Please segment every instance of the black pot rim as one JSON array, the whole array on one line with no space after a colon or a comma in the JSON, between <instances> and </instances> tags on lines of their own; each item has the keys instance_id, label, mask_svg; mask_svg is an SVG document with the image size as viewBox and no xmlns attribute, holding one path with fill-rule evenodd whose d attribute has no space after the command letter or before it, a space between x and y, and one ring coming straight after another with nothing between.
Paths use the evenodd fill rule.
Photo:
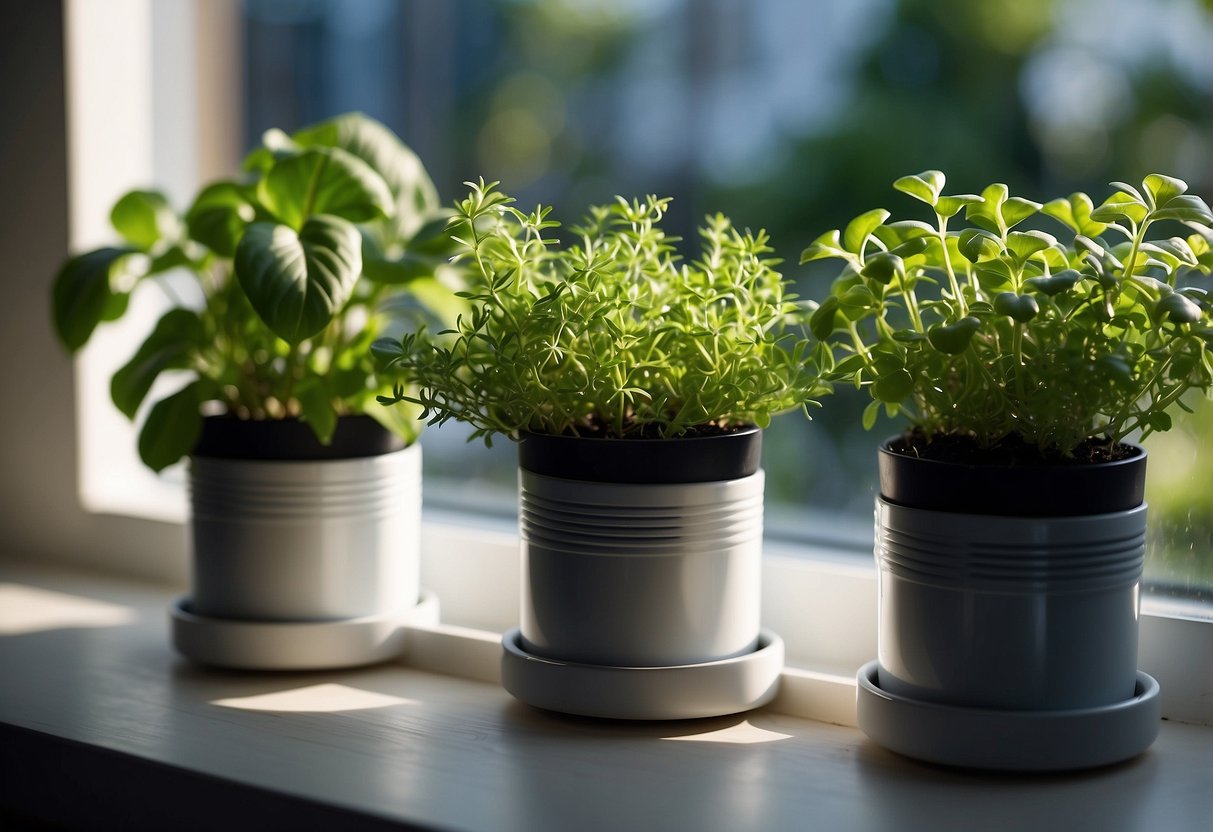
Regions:
<instances>
[{"instance_id":1,"label":"black pot rim","mask_svg":"<svg viewBox=\"0 0 1213 832\"><path fill-rule=\"evenodd\" d=\"M363 414L339 416L330 444L322 445L316 437L311 425L296 418L282 419L249 420L223 414L204 417L202 430L191 456L203 458L255 461L317 461L351 459L379 456L401 450L406 446L404 441L370 417Z\"/></svg>"},{"instance_id":2,"label":"black pot rim","mask_svg":"<svg viewBox=\"0 0 1213 832\"><path fill-rule=\"evenodd\" d=\"M744 478L757 472L761 466L762 430L754 425L733 432L714 435L655 439L648 438L634 439L579 437L522 432L519 438L519 467L532 473L571 480L639 484L669 484L724 481Z\"/></svg>"},{"instance_id":3,"label":"black pot rim","mask_svg":"<svg viewBox=\"0 0 1213 832\"><path fill-rule=\"evenodd\" d=\"M1137 452L1129 458L1102 462L1054 465L1047 464L1015 466L977 463L963 463L919 458L892 451L889 444L904 438L899 435L885 440L878 449L880 495L890 502L912 508L970 514L1036 517L1094 515L1129 510L1143 504L1147 451L1139 445L1125 442Z\"/></svg>"}]
</instances>

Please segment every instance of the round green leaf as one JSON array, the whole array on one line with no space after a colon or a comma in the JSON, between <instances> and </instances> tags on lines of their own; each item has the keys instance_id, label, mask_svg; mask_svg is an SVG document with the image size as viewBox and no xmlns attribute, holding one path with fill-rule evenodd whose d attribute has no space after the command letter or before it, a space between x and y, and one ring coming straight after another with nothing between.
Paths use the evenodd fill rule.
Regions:
<instances>
[{"instance_id":1,"label":"round green leaf","mask_svg":"<svg viewBox=\"0 0 1213 832\"><path fill-rule=\"evenodd\" d=\"M1001 241L992 233L979 229L967 229L960 233L958 240L958 248L965 258L974 263L985 261L998 256L1003 250Z\"/></svg>"},{"instance_id":2,"label":"round green leaf","mask_svg":"<svg viewBox=\"0 0 1213 832\"><path fill-rule=\"evenodd\" d=\"M180 221L163 195L157 192L136 190L126 194L113 206L110 216L111 223L117 232L130 244L141 251L147 252L162 239L176 239L180 234Z\"/></svg>"},{"instance_id":3,"label":"round green leaf","mask_svg":"<svg viewBox=\"0 0 1213 832\"><path fill-rule=\"evenodd\" d=\"M248 224L254 221L256 212L243 187L233 182L218 182L207 187L200 193L186 214L186 220L190 236L194 240L201 243L221 257L231 258Z\"/></svg>"},{"instance_id":4,"label":"round green leaf","mask_svg":"<svg viewBox=\"0 0 1213 832\"><path fill-rule=\"evenodd\" d=\"M914 380L908 371L902 369L891 373L883 375L874 382L872 388L872 393L877 401L889 403L898 403L904 400L912 392L914 385Z\"/></svg>"},{"instance_id":5,"label":"round green leaf","mask_svg":"<svg viewBox=\"0 0 1213 832\"><path fill-rule=\"evenodd\" d=\"M191 310L178 308L171 310L161 317L153 331L144 342L131 360L114 374L111 381L111 396L117 408L129 418L133 418L156 378L165 370L186 368L193 353L204 341L202 320Z\"/></svg>"},{"instance_id":6,"label":"round green leaf","mask_svg":"<svg viewBox=\"0 0 1213 832\"><path fill-rule=\"evenodd\" d=\"M914 175L904 176L896 180L893 184L894 188L932 206L935 205L946 182L945 175L937 170L930 170Z\"/></svg>"},{"instance_id":7,"label":"round green leaf","mask_svg":"<svg viewBox=\"0 0 1213 832\"><path fill-rule=\"evenodd\" d=\"M130 248L102 248L70 258L61 268L54 280L52 291L52 315L55 329L60 341L69 352L75 352L85 344L100 321L107 318L107 313L115 310L115 299L120 293L114 292L111 282L111 275L119 261L133 253Z\"/></svg>"},{"instance_id":8,"label":"round green leaf","mask_svg":"<svg viewBox=\"0 0 1213 832\"><path fill-rule=\"evenodd\" d=\"M288 343L296 343L321 331L345 305L361 270L361 237L356 227L338 217L316 216L306 221L299 233L284 225L257 223L250 225L236 250L234 263L236 276L255 311L273 332Z\"/></svg>"},{"instance_id":9,"label":"round green leaf","mask_svg":"<svg viewBox=\"0 0 1213 832\"><path fill-rule=\"evenodd\" d=\"M880 226L890 214L886 209L873 209L854 218L845 228L842 239L843 247L851 253L861 255L868 239L876 228Z\"/></svg>"},{"instance_id":10,"label":"round green leaf","mask_svg":"<svg viewBox=\"0 0 1213 832\"><path fill-rule=\"evenodd\" d=\"M212 382L200 379L191 383L176 393L160 401L152 407L140 433L138 443L140 457L147 466L158 472L180 460L192 451L201 433L202 425L201 404L209 398L213 388Z\"/></svg>"},{"instance_id":11,"label":"round green leaf","mask_svg":"<svg viewBox=\"0 0 1213 832\"><path fill-rule=\"evenodd\" d=\"M1025 286L1049 296L1054 296L1070 290L1076 285L1081 276L1076 270L1067 269L1047 277L1042 276L1030 278L1025 281Z\"/></svg>"},{"instance_id":12,"label":"round green leaf","mask_svg":"<svg viewBox=\"0 0 1213 832\"><path fill-rule=\"evenodd\" d=\"M1013 292L1002 292L995 297L993 305L995 311L999 314L1008 316L1020 323L1026 323L1036 317L1040 310L1039 305L1034 297L1027 295L1018 295Z\"/></svg>"},{"instance_id":13,"label":"round green leaf","mask_svg":"<svg viewBox=\"0 0 1213 832\"><path fill-rule=\"evenodd\" d=\"M928 330L927 336L930 343L935 349L946 354L954 355L963 352L969 345L980 326L980 321L975 317L969 316L949 325L938 325Z\"/></svg>"}]
</instances>

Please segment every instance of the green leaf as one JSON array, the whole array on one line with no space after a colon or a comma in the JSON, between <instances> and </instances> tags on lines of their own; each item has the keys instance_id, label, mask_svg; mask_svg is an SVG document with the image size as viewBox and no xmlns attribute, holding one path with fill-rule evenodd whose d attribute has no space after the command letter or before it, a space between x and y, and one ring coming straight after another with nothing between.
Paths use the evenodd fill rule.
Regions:
<instances>
[{"instance_id":1,"label":"green leaf","mask_svg":"<svg viewBox=\"0 0 1213 832\"><path fill-rule=\"evenodd\" d=\"M1010 197L1002 207L1002 215L1007 229L1013 228L1021 222L1041 211L1042 205L1039 203L1019 197Z\"/></svg>"},{"instance_id":2,"label":"green leaf","mask_svg":"<svg viewBox=\"0 0 1213 832\"><path fill-rule=\"evenodd\" d=\"M914 387L914 380L908 371L901 369L882 376L873 383L872 392L874 398L880 402L889 403L899 403L909 396Z\"/></svg>"},{"instance_id":3,"label":"green leaf","mask_svg":"<svg viewBox=\"0 0 1213 832\"><path fill-rule=\"evenodd\" d=\"M1106 199L1091 215L1092 219L1101 222L1114 222L1120 219L1126 219L1135 224L1139 224L1148 215L1148 209L1145 203L1137 197L1124 191L1118 191Z\"/></svg>"},{"instance_id":4,"label":"green leaf","mask_svg":"<svg viewBox=\"0 0 1213 832\"><path fill-rule=\"evenodd\" d=\"M1201 321L1202 313L1200 306L1182 294L1174 293L1161 298L1155 306L1155 316L1161 320L1168 320L1178 323L1195 323Z\"/></svg>"},{"instance_id":5,"label":"green leaf","mask_svg":"<svg viewBox=\"0 0 1213 832\"><path fill-rule=\"evenodd\" d=\"M1206 225L1213 224L1213 212L1201 198L1192 194L1187 194L1174 197L1167 202L1166 206L1154 212L1153 219L1158 220L1175 220L1185 222L1201 223Z\"/></svg>"},{"instance_id":6,"label":"green leaf","mask_svg":"<svg viewBox=\"0 0 1213 832\"><path fill-rule=\"evenodd\" d=\"M171 310L161 317L154 329L130 361L115 373L111 381L111 396L116 406L123 414L132 420L159 373L169 369L182 369L188 367L191 357L204 341L204 330L201 320L194 311L179 308Z\"/></svg>"},{"instance_id":7,"label":"green leaf","mask_svg":"<svg viewBox=\"0 0 1213 832\"><path fill-rule=\"evenodd\" d=\"M836 317L839 310L840 303L837 296L832 295L824 300L810 318L810 329L813 335L823 341L830 336L834 330Z\"/></svg>"},{"instance_id":8,"label":"green leaf","mask_svg":"<svg viewBox=\"0 0 1213 832\"><path fill-rule=\"evenodd\" d=\"M271 331L289 343L295 344L321 331L346 304L361 270L361 237L356 227L341 219L322 215L308 219L299 233L284 225L257 223L250 225L236 250L234 264L236 276L254 309Z\"/></svg>"},{"instance_id":9,"label":"green leaf","mask_svg":"<svg viewBox=\"0 0 1213 832\"><path fill-rule=\"evenodd\" d=\"M802 264L820 259L846 257L847 253L842 247L840 239L841 235L839 230L835 229L821 235L803 250L799 262Z\"/></svg>"},{"instance_id":10,"label":"green leaf","mask_svg":"<svg viewBox=\"0 0 1213 832\"><path fill-rule=\"evenodd\" d=\"M180 236L181 230L180 220L163 195L157 192L134 190L121 197L111 210L110 221L115 230L134 248L146 252L162 239L174 240Z\"/></svg>"},{"instance_id":11,"label":"green leaf","mask_svg":"<svg viewBox=\"0 0 1213 832\"><path fill-rule=\"evenodd\" d=\"M277 160L257 186L257 198L277 219L298 230L308 218L319 215L333 215L356 223L390 215L394 208L392 196L384 179L359 158L338 148L316 148L297 155Z\"/></svg>"},{"instance_id":12,"label":"green leaf","mask_svg":"<svg viewBox=\"0 0 1213 832\"><path fill-rule=\"evenodd\" d=\"M209 380L199 379L187 385L176 393L156 403L151 409L140 433L138 443L139 454L143 462L153 470L158 472L175 463L191 452L197 443L202 427L201 403L211 398L214 388Z\"/></svg>"},{"instance_id":13,"label":"green leaf","mask_svg":"<svg viewBox=\"0 0 1213 832\"><path fill-rule=\"evenodd\" d=\"M990 232L979 229L966 229L960 233L958 240L958 248L962 255L972 263L978 263L995 258L1004 250L999 238Z\"/></svg>"},{"instance_id":14,"label":"green leaf","mask_svg":"<svg viewBox=\"0 0 1213 832\"><path fill-rule=\"evenodd\" d=\"M876 228L882 224L890 215L888 211L883 209L873 209L854 218L847 226L843 234L843 248L854 254L862 256L865 247L868 239Z\"/></svg>"},{"instance_id":15,"label":"green leaf","mask_svg":"<svg viewBox=\"0 0 1213 832\"><path fill-rule=\"evenodd\" d=\"M868 287L860 285L851 288L838 299L839 309L847 320L855 321L864 317L879 306L877 298Z\"/></svg>"},{"instance_id":16,"label":"green leaf","mask_svg":"<svg viewBox=\"0 0 1213 832\"><path fill-rule=\"evenodd\" d=\"M87 342L98 323L114 310L115 298L112 282L122 260L132 254L132 248L102 248L68 259L55 277L52 289L52 315L56 333L60 341L69 352L75 352Z\"/></svg>"},{"instance_id":17,"label":"green leaf","mask_svg":"<svg viewBox=\"0 0 1213 832\"><path fill-rule=\"evenodd\" d=\"M255 220L256 212L243 187L233 182L217 182L203 189L187 212L186 221L191 239L201 243L221 257L231 258L248 224Z\"/></svg>"},{"instance_id":18,"label":"green leaf","mask_svg":"<svg viewBox=\"0 0 1213 832\"><path fill-rule=\"evenodd\" d=\"M373 342L370 349L377 371L383 371L389 369L395 362L405 355L404 347L399 339L390 337L381 337Z\"/></svg>"},{"instance_id":19,"label":"green leaf","mask_svg":"<svg viewBox=\"0 0 1213 832\"><path fill-rule=\"evenodd\" d=\"M904 176L896 180L893 184L894 188L934 207L946 182L945 174L937 170L928 170L915 175Z\"/></svg>"},{"instance_id":20,"label":"green leaf","mask_svg":"<svg viewBox=\"0 0 1213 832\"><path fill-rule=\"evenodd\" d=\"M1007 199L1009 191L1006 185L1001 183L995 183L988 186L983 190L980 202L972 203L966 206L966 218L981 228L998 235L1005 234L1006 227L1002 216L1002 205Z\"/></svg>"},{"instance_id":21,"label":"green leaf","mask_svg":"<svg viewBox=\"0 0 1213 832\"><path fill-rule=\"evenodd\" d=\"M442 207L436 189L419 158L389 129L379 122L360 113L348 113L294 133L293 140L303 147L334 147L342 149L362 160L382 177L393 196L395 209L391 223L397 238L403 240L412 237L428 216Z\"/></svg>"},{"instance_id":22,"label":"green leaf","mask_svg":"<svg viewBox=\"0 0 1213 832\"><path fill-rule=\"evenodd\" d=\"M1148 414L1146 418L1146 423L1150 430L1156 432L1164 432L1169 431L1172 427L1172 417L1164 411L1156 411Z\"/></svg>"},{"instance_id":23,"label":"green leaf","mask_svg":"<svg viewBox=\"0 0 1213 832\"><path fill-rule=\"evenodd\" d=\"M959 195L945 196L939 198L935 206L936 213L941 217L948 218L954 216L967 206L981 201L981 197L973 194L963 194Z\"/></svg>"},{"instance_id":24,"label":"green leaf","mask_svg":"<svg viewBox=\"0 0 1213 832\"><path fill-rule=\"evenodd\" d=\"M969 316L949 325L938 325L929 329L927 333L928 340L935 349L946 354L955 355L964 351L969 345L976 333L980 328L980 321L975 317Z\"/></svg>"},{"instance_id":25,"label":"green leaf","mask_svg":"<svg viewBox=\"0 0 1213 832\"><path fill-rule=\"evenodd\" d=\"M1029 295L1018 295L1013 292L1002 292L995 297L993 305L994 309L998 314L1008 316L1020 323L1026 323L1034 318L1039 314L1040 308L1035 298Z\"/></svg>"},{"instance_id":26,"label":"green leaf","mask_svg":"<svg viewBox=\"0 0 1213 832\"><path fill-rule=\"evenodd\" d=\"M1067 269L1047 277L1034 277L1026 280L1025 285L1034 290L1039 291L1048 296L1055 296L1070 290L1076 285L1081 276L1076 270Z\"/></svg>"},{"instance_id":27,"label":"green leaf","mask_svg":"<svg viewBox=\"0 0 1213 832\"><path fill-rule=\"evenodd\" d=\"M870 430L874 427L878 417L880 408L882 403L880 399L873 399L865 408L862 415L862 423L864 430Z\"/></svg>"},{"instance_id":28,"label":"green leaf","mask_svg":"<svg viewBox=\"0 0 1213 832\"><path fill-rule=\"evenodd\" d=\"M1147 200L1151 208L1161 208L1165 206L1174 198L1184 194L1189 188L1184 181L1177 178L1159 174L1149 174L1143 181L1144 188L1148 196Z\"/></svg>"},{"instance_id":29,"label":"green leaf","mask_svg":"<svg viewBox=\"0 0 1213 832\"><path fill-rule=\"evenodd\" d=\"M301 419L310 424L317 438L322 445L329 445L337 425L338 415L333 405L333 396L321 378L312 377L301 381L295 389L295 397L299 404Z\"/></svg>"},{"instance_id":30,"label":"green leaf","mask_svg":"<svg viewBox=\"0 0 1213 832\"><path fill-rule=\"evenodd\" d=\"M1057 238L1044 232L1034 230L1025 232L1011 232L1007 238L1007 246L1020 263L1037 253L1058 244Z\"/></svg>"},{"instance_id":31,"label":"green leaf","mask_svg":"<svg viewBox=\"0 0 1213 832\"><path fill-rule=\"evenodd\" d=\"M905 264L901 257L888 252L881 252L868 258L860 274L864 277L873 280L883 285L889 284L894 277L905 278Z\"/></svg>"}]
</instances>

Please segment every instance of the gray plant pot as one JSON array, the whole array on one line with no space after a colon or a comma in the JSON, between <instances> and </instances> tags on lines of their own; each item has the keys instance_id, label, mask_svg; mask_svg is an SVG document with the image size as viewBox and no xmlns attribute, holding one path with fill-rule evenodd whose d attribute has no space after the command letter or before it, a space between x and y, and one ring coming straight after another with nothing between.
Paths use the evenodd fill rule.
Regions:
<instances>
[{"instance_id":1,"label":"gray plant pot","mask_svg":"<svg viewBox=\"0 0 1213 832\"><path fill-rule=\"evenodd\" d=\"M1157 683L1137 671L1139 596L1144 557L1147 508L1143 500L1145 453L1107 465L1107 478L1101 479L1099 465L1005 468L932 462L893 454L886 445L881 456L881 494L876 501L876 557L879 574L878 661L860 671L858 695L859 726L884 746L928 761L999 769L1050 770L1108 764L1143 751L1157 734L1158 706ZM1100 735L1113 724L1130 742L1109 743ZM1072 748L1061 756L1051 751L1063 735Z\"/></svg>"},{"instance_id":2,"label":"gray plant pot","mask_svg":"<svg viewBox=\"0 0 1213 832\"><path fill-rule=\"evenodd\" d=\"M1097 707L1130 699L1136 683L1138 596L1144 556L1146 505L1116 513L1085 517L1015 518L924 511L877 500L877 555L879 570L879 682L882 689L900 696L972 707L1048 710Z\"/></svg>"}]
</instances>

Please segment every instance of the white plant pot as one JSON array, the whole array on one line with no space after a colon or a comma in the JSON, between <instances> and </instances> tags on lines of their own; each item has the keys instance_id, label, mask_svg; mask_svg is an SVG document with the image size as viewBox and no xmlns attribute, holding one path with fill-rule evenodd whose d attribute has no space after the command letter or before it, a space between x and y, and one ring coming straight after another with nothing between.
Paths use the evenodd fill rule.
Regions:
<instances>
[{"instance_id":1,"label":"white plant pot","mask_svg":"<svg viewBox=\"0 0 1213 832\"><path fill-rule=\"evenodd\" d=\"M277 444L279 433L264 423L238 429L235 443L227 433L234 419L220 424L222 454L198 452L189 461L192 556L192 592L172 609L174 644L183 655L207 664L256 669L312 669L353 666L391 658L402 647L402 625L414 615L437 620L437 602L430 598L420 605L419 568L421 447L398 448L366 416L331 446L315 449L307 425L286 426L287 439L268 451L258 446L267 435ZM336 458L283 459L303 444L306 454Z\"/></svg>"},{"instance_id":2,"label":"white plant pot","mask_svg":"<svg viewBox=\"0 0 1213 832\"><path fill-rule=\"evenodd\" d=\"M193 457L189 469L193 542L191 610L200 616L267 621L314 621L369 617L415 606L419 595L420 446L374 457L313 461L254 461Z\"/></svg>"},{"instance_id":3,"label":"white plant pot","mask_svg":"<svg viewBox=\"0 0 1213 832\"><path fill-rule=\"evenodd\" d=\"M723 482L652 485L582 482L546 477L524 470L520 472L522 569L523 573L521 633L525 649L542 657L600 665L653 667L715 661L752 652L758 641L760 619L763 489L764 477L761 471L743 479Z\"/></svg>"},{"instance_id":4,"label":"white plant pot","mask_svg":"<svg viewBox=\"0 0 1213 832\"><path fill-rule=\"evenodd\" d=\"M504 638L503 683L518 698L541 707L578 714L633 719L691 718L737 712L762 705L775 695L784 647L776 635L760 632L762 532L764 474L758 466L761 436L755 429L742 436L679 440L582 440L553 437L523 439L520 473L520 529L522 566L521 627Z\"/></svg>"}]
</instances>

